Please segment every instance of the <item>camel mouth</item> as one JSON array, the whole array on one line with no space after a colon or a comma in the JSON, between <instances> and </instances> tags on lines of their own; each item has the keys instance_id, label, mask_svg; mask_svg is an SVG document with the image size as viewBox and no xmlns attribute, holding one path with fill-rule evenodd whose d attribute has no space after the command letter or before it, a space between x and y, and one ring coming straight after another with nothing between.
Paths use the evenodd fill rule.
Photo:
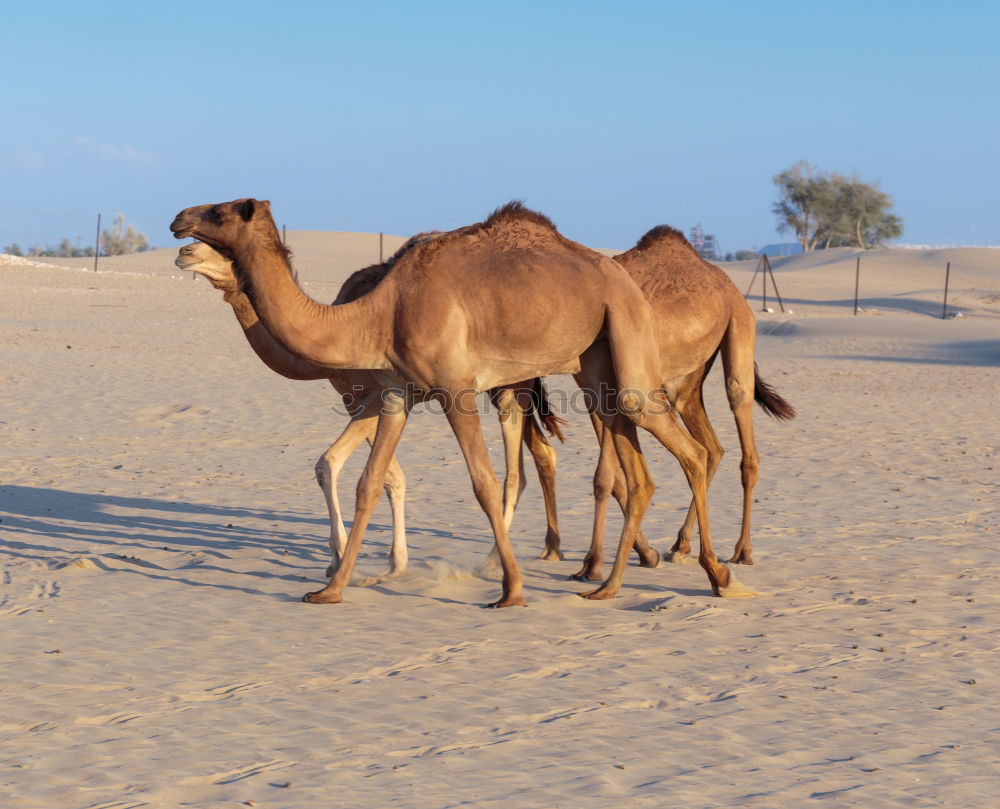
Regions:
<instances>
[{"instance_id":1,"label":"camel mouth","mask_svg":"<svg viewBox=\"0 0 1000 809\"><path fill-rule=\"evenodd\" d=\"M184 211L176 216L169 228L177 240L194 236L195 226L184 221L185 220Z\"/></svg>"},{"instance_id":2,"label":"camel mouth","mask_svg":"<svg viewBox=\"0 0 1000 809\"><path fill-rule=\"evenodd\" d=\"M191 249L195 245L186 245L180 249L178 255L174 262L177 267L182 270L187 270L204 262L202 260L191 255L193 251Z\"/></svg>"}]
</instances>

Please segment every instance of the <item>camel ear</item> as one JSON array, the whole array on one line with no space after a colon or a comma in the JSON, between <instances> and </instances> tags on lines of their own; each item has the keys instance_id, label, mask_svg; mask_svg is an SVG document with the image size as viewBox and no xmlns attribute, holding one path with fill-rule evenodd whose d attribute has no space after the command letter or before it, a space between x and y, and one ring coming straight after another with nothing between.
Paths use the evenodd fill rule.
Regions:
<instances>
[{"instance_id":1,"label":"camel ear","mask_svg":"<svg viewBox=\"0 0 1000 809\"><path fill-rule=\"evenodd\" d=\"M238 213L244 221L249 221L254 217L257 201L251 198L250 199L246 199L238 206Z\"/></svg>"}]
</instances>

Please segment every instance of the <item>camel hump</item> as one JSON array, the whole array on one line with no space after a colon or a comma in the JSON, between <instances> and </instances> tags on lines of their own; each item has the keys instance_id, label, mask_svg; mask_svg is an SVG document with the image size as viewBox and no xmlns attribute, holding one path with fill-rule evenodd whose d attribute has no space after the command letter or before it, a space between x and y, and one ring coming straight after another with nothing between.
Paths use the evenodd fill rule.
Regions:
<instances>
[{"instance_id":1,"label":"camel hump","mask_svg":"<svg viewBox=\"0 0 1000 809\"><path fill-rule=\"evenodd\" d=\"M333 304L339 305L352 302L371 292L383 280L389 269L388 263L370 265L351 274L341 287Z\"/></svg>"},{"instance_id":2,"label":"camel hump","mask_svg":"<svg viewBox=\"0 0 1000 809\"><path fill-rule=\"evenodd\" d=\"M411 236L389 259L382 263L370 265L354 272L342 285L333 304L337 305L352 302L366 295L377 287L396 263L405 255L419 245L432 241L445 234L441 231L428 231Z\"/></svg>"},{"instance_id":3,"label":"camel hump","mask_svg":"<svg viewBox=\"0 0 1000 809\"><path fill-rule=\"evenodd\" d=\"M485 229L509 222L529 222L558 234L557 228L550 218L525 206L523 200L513 200L494 210L482 224Z\"/></svg>"},{"instance_id":4,"label":"camel hump","mask_svg":"<svg viewBox=\"0 0 1000 809\"><path fill-rule=\"evenodd\" d=\"M682 232L677 229L667 225L657 225L645 233L638 241L633 249L638 250L644 250L662 243L669 242L678 242L688 247L692 247L689 242Z\"/></svg>"}]
</instances>

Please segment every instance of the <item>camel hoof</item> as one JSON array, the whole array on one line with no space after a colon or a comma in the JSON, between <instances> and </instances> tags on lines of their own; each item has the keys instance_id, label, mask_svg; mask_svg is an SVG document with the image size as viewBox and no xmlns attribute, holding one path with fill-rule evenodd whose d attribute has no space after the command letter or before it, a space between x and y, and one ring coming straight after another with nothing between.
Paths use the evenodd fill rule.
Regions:
<instances>
[{"instance_id":1,"label":"camel hoof","mask_svg":"<svg viewBox=\"0 0 1000 809\"><path fill-rule=\"evenodd\" d=\"M663 557L668 563L681 565L682 564L686 564L690 562L689 554L678 551L671 550L664 553Z\"/></svg>"},{"instance_id":2,"label":"camel hoof","mask_svg":"<svg viewBox=\"0 0 1000 809\"><path fill-rule=\"evenodd\" d=\"M341 593L327 591L326 589L308 593L302 598L303 602L316 604L323 603L340 603L342 599Z\"/></svg>"},{"instance_id":3,"label":"camel hoof","mask_svg":"<svg viewBox=\"0 0 1000 809\"><path fill-rule=\"evenodd\" d=\"M639 566L643 568L657 568L660 563L660 555L655 550L650 549L649 554L641 555Z\"/></svg>"},{"instance_id":4,"label":"camel hoof","mask_svg":"<svg viewBox=\"0 0 1000 809\"><path fill-rule=\"evenodd\" d=\"M744 553L739 554L734 554L728 561L729 564L735 564L754 565L754 562L750 554Z\"/></svg>"},{"instance_id":5,"label":"camel hoof","mask_svg":"<svg viewBox=\"0 0 1000 809\"><path fill-rule=\"evenodd\" d=\"M610 600L616 597L617 592L610 589L602 588L597 588L599 589L577 594L582 598L589 600Z\"/></svg>"},{"instance_id":6,"label":"camel hoof","mask_svg":"<svg viewBox=\"0 0 1000 809\"><path fill-rule=\"evenodd\" d=\"M756 591L736 581L735 577L731 576L728 586L720 588L714 588L717 596L724 598L752 598L758 595Z\"/></svg>"},{"instance_id":7,"label":"camel hoof","mask_svg":"<svg viewBox=\"0 0 1000 809\"><path fill-rule=\"evenodd\" d=\"M558 549L550 548L546 548L537 558L541 560L550 561L563 561L565 558L564 554Z\"/></svg>"},{"instance_id":8,"label":"camel hoof","mask_svg":"<svg viewBox=\"0 0 1000 809\"><path fill-rule=\"evenodd\" d=\"M593 570L585 568L569 576L569 580L576 581L602 581L603 577L599 570Z\"/></svg>"},{"instance_id":9,"label":"camel hoof","mask_svg":"<svg viewBox=\"0 0 1000 809\"><path fill-rule=\"evenodd\" d=\"M526 600L521 596L507 596L496 602L491 603L483 606L489 609L497 609L514 606L526 607Z\"/></svg>"}]
</instances>

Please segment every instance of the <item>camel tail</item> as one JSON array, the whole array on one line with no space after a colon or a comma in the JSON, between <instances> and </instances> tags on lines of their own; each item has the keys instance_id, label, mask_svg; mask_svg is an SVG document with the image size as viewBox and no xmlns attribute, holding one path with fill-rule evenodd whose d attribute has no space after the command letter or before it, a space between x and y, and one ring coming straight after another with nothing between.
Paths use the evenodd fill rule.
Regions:
<instances>
[{"instance_id":1,"label":"camel tail","mask_svg":"<svg viewBox=\"0 0 1000 809\"><path fill-rule=\"evenodd\" d=\"M754 398L758 405L770 416L781 421L788 421L794 418L796 414L795 408L772 387L762 380L755 362L754 369L755 376L754 389Z\"/></svg>"},{"instance_id":2,"label":"camel tail","mask_svg":"<svg viewBox=\"0 0 1000 809\"><path fill-rule=\"evenodd\" d=\"M531 395L532 404L534 413L549 434L555 436L561 443L565 441L565 437L561 427L566 421L552 413L545 388L541 378L537 376L533 383Z\"/></svg>"}]
</instances>

